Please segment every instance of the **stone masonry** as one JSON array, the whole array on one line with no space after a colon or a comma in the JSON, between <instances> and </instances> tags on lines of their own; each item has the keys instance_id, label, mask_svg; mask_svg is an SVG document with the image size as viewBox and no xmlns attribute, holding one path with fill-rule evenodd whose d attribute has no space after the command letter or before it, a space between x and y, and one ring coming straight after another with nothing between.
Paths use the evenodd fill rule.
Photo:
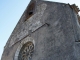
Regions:
<instances>
[{"instance_id":1,"label":"stone masonry","mask_svg":"<svg viewBox=\"0 0 80 60\"><path fill-rule=\"evenodd\" d=\"M31 0L30 4L28 6L24 12L15 28L12 33L4 48L4 49L1 60L80 60L80 26L79 24L80 20L80 16L78 15L79 9L75 4L72 5L63 3L55 2L46 1L38 0Z\"/></svg>"}]
</instances>

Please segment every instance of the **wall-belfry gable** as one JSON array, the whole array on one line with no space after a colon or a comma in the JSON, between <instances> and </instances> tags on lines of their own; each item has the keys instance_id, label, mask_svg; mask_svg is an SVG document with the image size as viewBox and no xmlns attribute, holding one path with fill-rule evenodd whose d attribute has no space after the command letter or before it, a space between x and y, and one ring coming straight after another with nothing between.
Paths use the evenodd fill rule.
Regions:
<instances>
[{"instance_id":1,"label":"wall-belfry gable","mask_svg":"<svg viewBox=\"0 0 80 60\"><path fill-rule=\"evenodd\" d=\"M4 48L4 51L2 55L2 59L0 60L25 60L23 59L30 60L28 59L33 60L54 60L52 59L59 60L80 60L80 31L79 22L79 18L77 14L79 12L78 9L76 14L75 7L77 10L76 5L74 8L72 5L63 3L56 2L52 2L40 0L31 0L30 4L28 6L24 12L16 26L11 35ZM26 53L23 53L24 52ZM28 55L25 55L26 54Z\"/></svg>"}]
</instances>

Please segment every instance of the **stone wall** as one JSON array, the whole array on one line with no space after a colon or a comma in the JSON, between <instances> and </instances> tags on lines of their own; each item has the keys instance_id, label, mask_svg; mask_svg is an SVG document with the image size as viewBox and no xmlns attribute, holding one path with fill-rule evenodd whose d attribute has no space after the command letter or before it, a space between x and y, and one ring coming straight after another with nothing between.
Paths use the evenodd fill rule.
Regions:
<instances>
[{"instance_id":1,"label":"stone wall","mask_svg":"<svg viewBox=\"0 0 80 60\"><path fill-rule=\"evenodd\" d=\"M52 59L57 60L80 60L80 42L78 40L80 39L79 34L80 34L78 22L77 23L78 19L77 16L74 10L72 10L72 8L67 4L55 2L41 1L37 2L39 1L33 2L35 1L31 1L29 5L34 2L36 4L34 4L35 6L33 11L32 8L30 12L32 15L31 14L29 18L26 17L29 15L25 15L29 13L25 11L28 11L28 8L26 9L17 25L16 26L9 39L4 48L4 53L3 51L2 59L0 60L18 60L18 55L20 51L20 50L25 43L29 41L32 41L34 44L34 52L31 58L33 60L54 60Z\"/></svg>"}]
</instances>

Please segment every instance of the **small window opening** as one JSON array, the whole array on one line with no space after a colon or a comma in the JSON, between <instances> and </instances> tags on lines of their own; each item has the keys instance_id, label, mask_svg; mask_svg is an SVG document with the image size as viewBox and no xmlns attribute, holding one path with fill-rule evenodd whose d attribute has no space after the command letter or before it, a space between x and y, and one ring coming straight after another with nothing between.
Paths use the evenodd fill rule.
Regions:
<instances>
[{"instance_id":1,"label":"small window opening","mask_svg":"<svg viewBox=\"0 0 80 60\"><path fill-rule=\"evenodd\" d=\"M33 12L31 11L30 10L29 15L33 15Z\"/></svg>"},{"instance_id":2,"label":"small window opening","mask_svg":"<svg viewBox=\"0 0 80 60\"><path fill-rule=\"evenodd\" d=\"M31 2L28 7L26 11L25 12L25 17L26 15L25 21L31 17L34 13L35 7L35 2Z\"/></svg>"}]
</instances>

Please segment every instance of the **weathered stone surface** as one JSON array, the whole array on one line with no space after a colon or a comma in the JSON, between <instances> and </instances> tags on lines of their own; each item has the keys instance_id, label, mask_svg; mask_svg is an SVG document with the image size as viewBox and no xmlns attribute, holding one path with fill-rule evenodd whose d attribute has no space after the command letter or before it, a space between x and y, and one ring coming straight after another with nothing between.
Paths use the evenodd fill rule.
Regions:
<instances>
[{"instance_id":1,"label":"weathered stone surface","mask_svg":"<svg viewBox=\"0 0 80 60\"><path fill-rule=\"evenodd\" d=\"M54 2L42 1L37 1L37 3L35 5L35 10L33 11L33 15L29 18L26 20L25 21L26 17L26 13L24 13L28 10L25 10L25 11L22 16L20 20L12 33L7 43L6 43L2 57L2 59L0 60L18 60L18 55L20 51L20 50L25 43L29 41L33 42L34 46L34 52L32 57L30 58L33 60L80 60L80 41L79 43L80 37L80 29L77 16L76 12L72 10L72 8L67 4Z\"/></svg>"}]
</instances>

